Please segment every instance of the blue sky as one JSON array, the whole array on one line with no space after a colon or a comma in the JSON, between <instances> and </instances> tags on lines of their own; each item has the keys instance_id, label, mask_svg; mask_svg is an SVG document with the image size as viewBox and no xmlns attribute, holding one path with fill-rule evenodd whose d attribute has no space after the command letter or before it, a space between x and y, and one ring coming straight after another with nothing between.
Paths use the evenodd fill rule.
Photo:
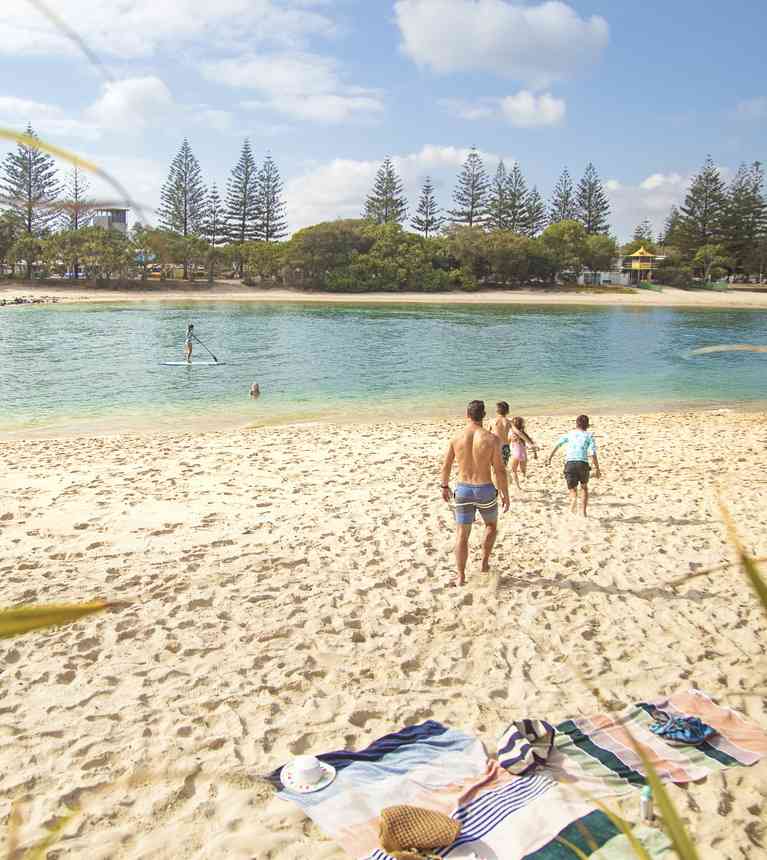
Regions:
<instances>
[{"instance_id":1,"label":"blue sky","mask_svg":"<svg viewBox=\"0 0 767 860\"><path fill-rule=\"evenodd\" d=\"M434 177L442 205L449 206L455 177L469 145L477 145L492 172L500 158L519 161L530 185L537 184L546 198L565 164L577 179L591 159L610 189L614 228L622 239L646 216L659 229L670 205L682 198L687 182L709 152L727 174L742 161L767 160L767 77L764 73L765 4L740 0L705 7L690 0L648 0L641 6L621 0L527 3L497 0L220 0L47 0L101 58L113 80L109 81L27 0L3 0L0 13L0 126L24 127L28 119L46 139L93 158L116 175L149 210L156 204L169 161L187 135L208 179L223 185L247 135L258 158L271 151L285 178L289 220L293 229L328 218L357 216L377 165L387 154L395 158L414 206L418 188L426 173Z\"/></svg>"}]
</instances>

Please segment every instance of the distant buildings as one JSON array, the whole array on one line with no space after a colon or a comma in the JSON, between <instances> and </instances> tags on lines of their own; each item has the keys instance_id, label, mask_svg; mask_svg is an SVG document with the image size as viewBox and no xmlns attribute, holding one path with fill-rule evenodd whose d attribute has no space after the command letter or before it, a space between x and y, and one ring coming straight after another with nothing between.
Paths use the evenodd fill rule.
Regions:
<instances>
[{"instance_id":1,"label":"distant buildings","mask_svg":"<svg viewBox=\"0 0 767 860\"><path fill-rule=\"evenodd\" d=\"M578 279L578 283L585 285L592 285L609 284L627 286L639 286L646 282L652 282L656 266L666 257L649 253L645 248L641 247L637 252L615 260L611 271L594 272L586 271Z\"/></svg>"},{"instance_id":2,"label":"distant buildings","mask_svg":"<svg viewBox=\"0 0 767 860\"><path fill-rule=\"evenodd\" d=\"M101 208L94 210L91 221L91 225L105 229L114 229L124 234L127 234L127 214L129 210L126 208Z\"/></svg>"}]
</instances>

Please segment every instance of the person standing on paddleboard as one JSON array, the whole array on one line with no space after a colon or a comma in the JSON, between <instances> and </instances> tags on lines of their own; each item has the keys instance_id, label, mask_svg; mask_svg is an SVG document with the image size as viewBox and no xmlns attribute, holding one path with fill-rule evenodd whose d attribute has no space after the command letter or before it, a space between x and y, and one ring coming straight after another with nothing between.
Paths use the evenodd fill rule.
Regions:
<instances>
[{"instance_id":1,"label":"person standing on paddleboard","mask_svg":"<svg viewBox=\"0 0 767 860\"><path fill-rule=\"evenodd\" d=\"M187 363L191 363L194 334L194 325L189 322L187 329L185 341L185 350Z\"/></svg>"}]
</instances>

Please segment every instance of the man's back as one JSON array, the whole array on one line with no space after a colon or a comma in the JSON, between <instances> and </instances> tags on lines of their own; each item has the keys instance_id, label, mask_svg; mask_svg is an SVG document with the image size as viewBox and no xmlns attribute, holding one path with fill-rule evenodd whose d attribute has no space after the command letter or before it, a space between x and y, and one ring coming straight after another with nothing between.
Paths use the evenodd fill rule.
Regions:
<instances>
[{"instance_id":1,"label":"man's back","mask_svg":"<svg viewBox=\"0 0 767 860\"><path fill-rule=\"evenodd\" d=\"M492 483L491 468L500 445L498 437L481 427L470 425L453 439L452 443L458 465L459 479L462 483L479 485Z\"/></svg>"},{"instance_id":2,"label":"man's back","mask_svg":"<svg viewBox=\"0 0 767 860\"><path fill-rule=\"evenodd\" d=\"M499 438L502 444L509 444L509 436L511 429L511 420L504 416L500 415L496 417L494 424L494 435Z\"/></svg>"}]
</instances>

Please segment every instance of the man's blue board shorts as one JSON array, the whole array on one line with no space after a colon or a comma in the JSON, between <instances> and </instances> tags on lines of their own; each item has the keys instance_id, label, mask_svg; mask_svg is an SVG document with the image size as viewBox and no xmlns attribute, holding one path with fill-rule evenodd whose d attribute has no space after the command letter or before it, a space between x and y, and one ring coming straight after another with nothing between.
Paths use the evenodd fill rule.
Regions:
<instances>
[{"instance_id":1,"label":"man's blue board shorts","mask_svg":"<svg viewBox=\"0 0 767 860\"><path fill-rule=\"evenodd\" d=\"M460 483L456 486L454 497L456 523L460 525L472 525L478 510L485 524L496 522L498 517L498 494L496 488L492 483L477 485Z\"/></svg>"}]
</instances>

